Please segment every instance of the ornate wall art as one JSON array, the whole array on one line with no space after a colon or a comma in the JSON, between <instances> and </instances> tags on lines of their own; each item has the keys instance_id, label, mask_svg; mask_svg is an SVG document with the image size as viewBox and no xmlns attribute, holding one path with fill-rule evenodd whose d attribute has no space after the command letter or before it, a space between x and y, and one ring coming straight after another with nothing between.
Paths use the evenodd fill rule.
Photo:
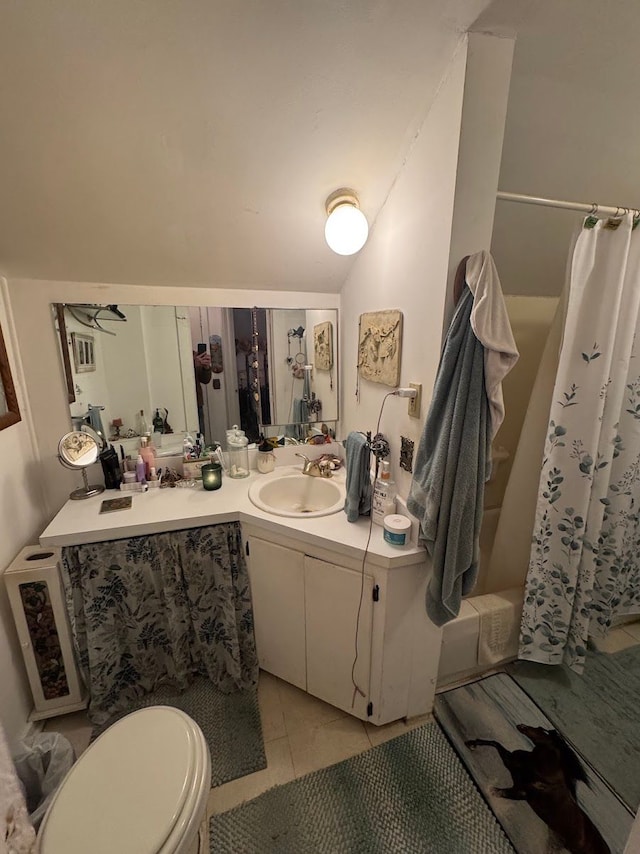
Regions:
<instances>
[{"instance_id":1,"label":"ornate wall art","mask_svg":"<svg viewBox=\"0 0 640 854\"><path fill-rule=\"evenodd\" d=\"M331 321L326 321L314 326L314 364L316 369L324 371L329 371L333 366L333 330Z\"/></svg>"},{"instance_id":2,"label":"ornate wall art","mask_svg":"<svg viewBox=\"0 0 640 854\"><path fill-rule=\"evenodd\" d=\"M398 310L385 310L360 314L359 334L358 365L360 378L394 387L399 384L402 346L402 312Z\"/></svg>"}]
</instances>

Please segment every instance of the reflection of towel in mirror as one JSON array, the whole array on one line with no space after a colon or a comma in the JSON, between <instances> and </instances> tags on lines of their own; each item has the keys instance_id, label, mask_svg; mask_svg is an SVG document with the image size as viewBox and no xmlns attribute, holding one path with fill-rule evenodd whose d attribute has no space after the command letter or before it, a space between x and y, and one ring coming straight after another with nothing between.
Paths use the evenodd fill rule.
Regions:
<instances>
[{"instance_id":1,"label":"reflection of towel in mirror","mask_svg":"<svg viewBox=\"0 0 640 854\"><path fill-rule=\"evenodd\" d=\"M346 491L345 510L348 521L353 522L357 521L359 515L367 515L371 509L371 486L369 465L370 459L370 452L365 435L358 432L350 432L345 441L346 459Z\"/></svg>"},{"instance_id":2,"label":"reflection of towel in mirror","mask_svg":"<svg viewBox=\"0 0 640 854\"><path fill-rule=\"evenodd\" d=\"M294 398L292 402L291 413L291 419L292 423L297 424L305 421L306 407L302 399Z\"/></svg>"},{"instance_id":3,"label":"reflection of towel in mirror","mask_svg":"<svg viewBox=\"0 0 640 854\"><path fill-rule=\"evenodd\" d=\"M432 573L427 592L427 614L439 626L457 616L462 596L470 592L476 581L479 556L479 535L482 518L484 484L490 473L491 426L488 401L484 385L484 350L469 324L474 301L471 291L465 287L447 334L435 384L433 396L416 457L416 463L407 504L409 510L420 521L420 540L426 547L432 562Z\"/></svg>"}]
</instances>

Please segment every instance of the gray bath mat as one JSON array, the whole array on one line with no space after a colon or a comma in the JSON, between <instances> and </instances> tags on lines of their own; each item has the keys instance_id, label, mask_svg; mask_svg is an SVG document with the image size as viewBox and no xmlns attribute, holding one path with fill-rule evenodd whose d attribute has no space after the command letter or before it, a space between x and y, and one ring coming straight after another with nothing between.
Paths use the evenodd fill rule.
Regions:
<instances>
[{"instance_id":1,"label":"gray bath mat","mask_svg":"<svg viewBox=\"0 0 640 854\"><path fill-rule=\"evenodd\" d=\"M209 746L212 766L212 787L218 786L229 781L265 768L266 762L259 709L256 689L243 690L228 695L221 692L206 677L199 677L182 693L177 693L175 689L164 687L135 701L124 711L114 716L105 724L95 729L92 734L92 741L113 723L133 711L155 705L169 705L182 710L198 723Z\"/></svg>"},{"instance_id":2,"label":"gray bath mat","mask_svg":"<svg viewBox=\"0 0 640 854\"><path fill-rule=\"evenodd\" d=\"M270 790L257 798L211 819L211 852L217 854L274 854L391 854L471 854L513 854L513 849L441 731L436 724L428 724L355 757Z\"/></svg>"}]
</instances>

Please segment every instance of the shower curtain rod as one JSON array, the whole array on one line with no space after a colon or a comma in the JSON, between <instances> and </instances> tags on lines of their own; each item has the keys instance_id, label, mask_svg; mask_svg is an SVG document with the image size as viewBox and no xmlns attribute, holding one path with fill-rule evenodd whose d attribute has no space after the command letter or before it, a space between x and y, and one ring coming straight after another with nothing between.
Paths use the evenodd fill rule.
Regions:
<instances>
[{"instance_id":1,"label":"shower curtain rod","mask_svg":"<svg viewBox=\"0 0 640 854\"><path fill-rule=\"evenodd\" d=\"M605 206L594 203L584 203L551 199L501 191L497 191L497 199L512 202L544 206L577 211L595 215L598 214L608 216L619 216L628 211L639 213L638 209L622 207Z\"/></svg>"}]
</instances>

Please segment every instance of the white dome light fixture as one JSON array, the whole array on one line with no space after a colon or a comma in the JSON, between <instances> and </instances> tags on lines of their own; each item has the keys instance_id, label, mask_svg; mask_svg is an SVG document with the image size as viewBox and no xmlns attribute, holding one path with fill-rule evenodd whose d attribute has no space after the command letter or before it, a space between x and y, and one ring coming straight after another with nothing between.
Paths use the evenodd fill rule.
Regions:
<instances>
[{"instance_id":1,"label":"white dome light fixture","mask_svg":"<svg viewBox=\"0 0 640 854\"><path fill-rule=\"evenodd\" d=\"M339 255L345 256L355 254L364 246L368 236L368 221L360 209L358 199L353 189L341 188L330 195L327 199L325 205L328 217L325 227L325 239L330 248Z\"/></svg>"}]
</instances>

